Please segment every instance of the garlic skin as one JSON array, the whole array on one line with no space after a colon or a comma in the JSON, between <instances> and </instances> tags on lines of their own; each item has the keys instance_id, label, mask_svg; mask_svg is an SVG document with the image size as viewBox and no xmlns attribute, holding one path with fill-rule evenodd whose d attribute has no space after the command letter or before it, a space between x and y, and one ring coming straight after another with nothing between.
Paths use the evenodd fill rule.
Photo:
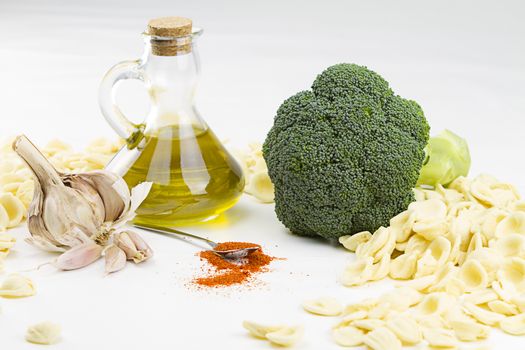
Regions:
<instances>
[{"instance_id":1,"label":"garlic skin","mask_svg":"<svg viewBox=\"0 0 525 350\"><path fill-rule=\"evenodd\" d=\"M107 274L119 271L125 267L126 263L126 259L127 257L125 252L120 248L113 244L106 248L104 252L105 262L105 270Z\"/></svg>"},{"instance_id":2,"label":"garlic skin","mask_svg":"<svg viewBox=\"0 0 525 350\"><path fill-rule=\"evenodd\" d=\"M134 218L136 210L149 193L152 183L148 182L141 183L130 190L122 177L105 170L100 170L74 174L64 174L59 172L25 136L21 135L15 139L12 148L24 161L35 176L33 199L29 207L28 220L28 229L32 236L25 240L30 244L44 250L64 253L51 264L62 270L73 270L87 266L101 257L105 246L111 242L113 235L115 241L119 241L120 232L125 224ZM140 236L127 230L125 236L119 244L127 258L139 263L153 256L152 250ZM123 267L121 254L112 248L106 259L106 269L112 273Z\"/></svg>"}]
</instances>

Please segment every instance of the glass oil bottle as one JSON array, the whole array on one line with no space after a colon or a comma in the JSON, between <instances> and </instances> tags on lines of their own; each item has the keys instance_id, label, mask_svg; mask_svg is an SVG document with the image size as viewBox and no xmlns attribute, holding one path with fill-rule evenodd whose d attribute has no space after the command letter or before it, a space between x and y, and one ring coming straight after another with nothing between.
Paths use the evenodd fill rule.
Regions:
<instances>
[{"instance_id":1,"label":"glass oil bottle","mask_svg":"<svg viewBox=\"0 0 525 350\"><path fill-rule=\"evenodd\" d=\"M122 62L113 67L105 76L100 87L99 99L102 112L110 124L120 136L127 139L127 143L106 167L122 176L130 187L147 180L153 183L151 191L137 212L136 223L172 226L203 221L214 217L235 205L243 191L244 180L241 168L201 117L194 104L194 97L199 75L199 64L195 41L203 31L192 29L191 20L179 17L156 18L149 22L147 31L144 36L147 47L143 56L140 60ZM124 116L115 103L113 91L116 83L122 79L138 79L144 82L151 100L151 109L144 123L139 125L133 124Z\"/></svg>"}]
</instances>

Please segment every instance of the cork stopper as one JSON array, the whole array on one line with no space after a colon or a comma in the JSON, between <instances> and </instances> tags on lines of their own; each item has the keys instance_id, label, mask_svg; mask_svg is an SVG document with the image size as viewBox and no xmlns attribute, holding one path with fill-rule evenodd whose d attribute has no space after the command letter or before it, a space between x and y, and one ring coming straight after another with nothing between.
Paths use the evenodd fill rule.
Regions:
<instances>
[{"instance_id":1,"label":"cork stopper","mask_svg":"<svg viewBox=\"0 0 525 350\"><path fill-rule=\"evenodd\" d=\"M151 40L152 54L159 56L174 56L184 54L191 52L191 44L192 20L184 17L163 17L150 20L148 23L146 34L153 36Z\"/></svg>"}]
</instances>

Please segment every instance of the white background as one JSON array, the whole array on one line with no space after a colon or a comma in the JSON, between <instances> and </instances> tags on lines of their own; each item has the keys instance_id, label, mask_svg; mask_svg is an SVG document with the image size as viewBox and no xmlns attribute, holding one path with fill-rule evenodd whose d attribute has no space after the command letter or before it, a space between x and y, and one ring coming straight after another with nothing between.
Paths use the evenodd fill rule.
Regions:
<instances>
[{"instance_id":1,"label":"white background","mask_svg":"<svg viewBox=\"0 0 525 350\"><path fill-rule=\"evenodd\" d=\"M332 63L351 62L363 64L383 75L398 94L419 101L435 133L446 127L468 138L473 159L473 174L485 172L515 183L523 191L525 169L523 139L525 131L525 3L518 1L240 1L102 1L42 1L0 0L0 137L25 133L41 145L56 137L81 147L96 136L114 136L99 112L96 98L98 85L105 71L117 61L139 57L142 50L141 32L150 17L180 15L193 18L195 24L206 29L199 43L203 72L197 103L204 117L218 135L240 146L254 140L263 140L281 101L299 90L307 89L317 74ZM348 302L386 290L387 284L375 284L358 289L347 289L337 285L336 275L353 256L322 242L290 236L279 224L270 205L262 205L246 197L226 217L221 226L203 225L188 229L221 240L243 240L261 242L272 254L289 259L274 264L272 273L261 277L265 285L252 290L197 291L185 285L199 269L194 247L164 237L148 236L157 256L152 261L104 278L101 262L78 272L58 273L49 266L28 274L37 282L38 294L30 299L1 300L0 331L1 349L34 349L22 339L28 324L49 319L63 325L63 340L55 349L125 348L130 349L270 349L269 344L247 337L239 324L245 319L303 324L307 330L299 349L335 349L328 332L334 320L315 318L302 312L299 305L302 299L330 294ZM126 112L139 121L148 108L146 95L138 82L123 84L118 98ZM21 241L7 261L9 270L27 269L51 259ZM496 349L519 349L524 340L493 333L490 342ZM15 232L21 238L27 234L24 227Z\"/></svg>"}]
</instances>

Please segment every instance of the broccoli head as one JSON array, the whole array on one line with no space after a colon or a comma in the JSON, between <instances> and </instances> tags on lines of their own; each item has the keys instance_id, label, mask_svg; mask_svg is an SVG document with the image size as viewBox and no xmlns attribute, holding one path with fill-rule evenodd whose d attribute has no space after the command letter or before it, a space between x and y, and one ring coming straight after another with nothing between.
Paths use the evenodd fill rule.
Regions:
<instances>
[{"instance_id":1,"label":"broccoli head","mask_svg":"<svg viewBox=\"0 0 525 350\"><path fill-rule=\"evenodd\" d=\"M425 155L424 150L429 138L429 126L421 108L416 102L404 99L394 94L389 85L381 76L365 67L352 64L338 64L328 68L315 79L311 91L302 91L284 101L278 110L273 125L263 145L263 154L268 166L269 175L275 187L275 210L280 221L295 234L312 236L319 235L326 238L333 238L366 230L373 232L379 227L388 224L391 217L406 209L409 203L414 200L412 188L416 185Z\"/></svg>"}]
</instances>

